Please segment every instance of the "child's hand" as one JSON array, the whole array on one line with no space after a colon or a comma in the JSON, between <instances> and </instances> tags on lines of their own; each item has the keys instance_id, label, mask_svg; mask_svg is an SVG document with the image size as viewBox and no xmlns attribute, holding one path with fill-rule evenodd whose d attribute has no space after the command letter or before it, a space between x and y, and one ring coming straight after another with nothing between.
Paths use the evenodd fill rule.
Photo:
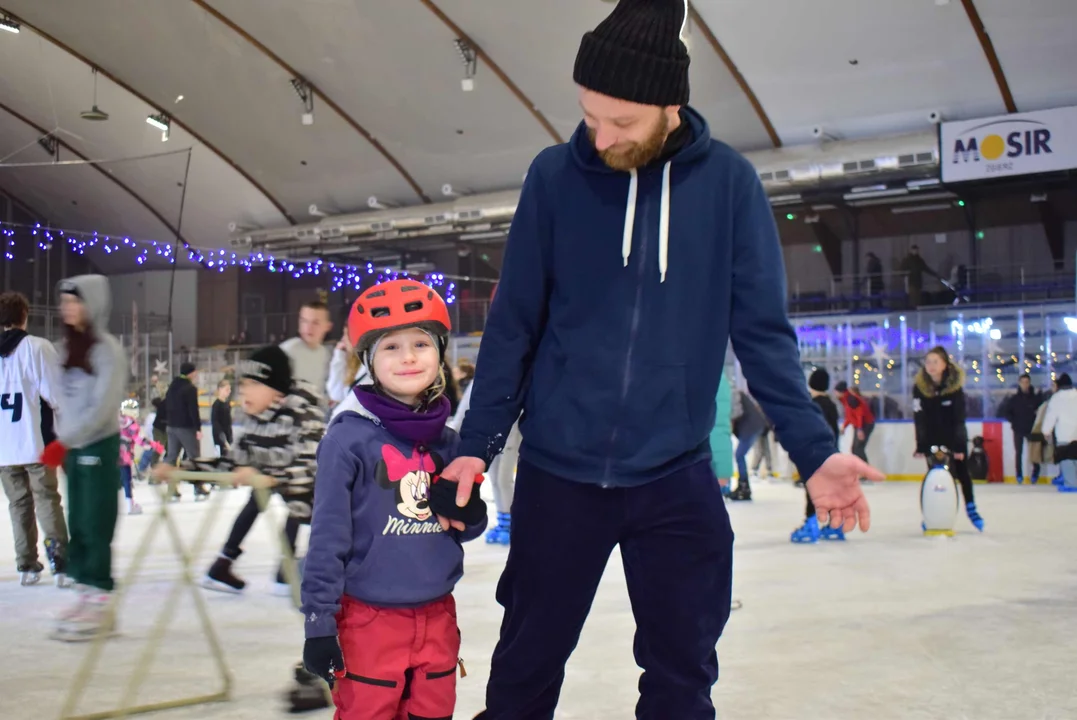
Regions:
<instances>
[{"instance_id":1,"label":"child's hand","mask_svg":"<svg viewBox=\"0 0 1077 720\"><path fill-rule=\"evenodd\" d=\"M460 530L464 530L466 526L478 524L487 514L486 503L480 498L479 483L472 483L470 491L470 495L465 505L461 507L457 505L458 488L457 483L442 477L436 480L430 487L428 497L430 508L439 518L443 528L447 530L451 527Z\"/></svg>"},{"instance_id":2,"label":"child's hand","mask_svg":"<svg viewBox=\"0 0 1077 720\"><path fill-rule=\"evenodd\" d=\"M303 656L303 662L307 670L325 680L332 690L336 679L343 676L345 672L345 666L338 640L336 636L307 638L304 645Z\"/></svg>"}]
</instances>

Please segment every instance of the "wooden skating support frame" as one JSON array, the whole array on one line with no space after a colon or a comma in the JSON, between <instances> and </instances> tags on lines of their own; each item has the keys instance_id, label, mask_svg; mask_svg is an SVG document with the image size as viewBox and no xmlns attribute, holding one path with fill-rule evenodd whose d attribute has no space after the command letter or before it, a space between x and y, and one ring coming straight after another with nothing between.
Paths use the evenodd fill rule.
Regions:
<instances>
[{"instance_id":1,"label":"wooden skating support frame","mask_svg":"<svg viewBox=\"0 0 1077 720\"><path fill-rule=\"evenodd\" d=\"M122 580L112 594L108 611L114 619L125 595L136 579L159 529L164 527L170 538L174 554L181 562L180 574L158 612L146 642L126 685L117 708L88 714L76 715L75 710L99 662L109 634L101 633L94 638L69 688L58 720L104 720L230 700L233 683L220 640L192 574L192 568L222 507L223 494L217 493L203 517L192 545L187 548L170 513L170 500L179 482L198 482L223 487L252 486L261 512L267 509L274 480L258 474L250 482L238 483L233 473L217 473L174 471L168 482L160 485L160 507L153 521L142 536L139 546ZM218 690L202 695L139 705L134 704L162 641L183 590L190 592L202 632L208 643L220 683ZM298 608L300 603L298 570L294 555L282 527L275 529L273 524L266 523L282 551L284 575L290 586L294 605Z\"/></svg>"}]
</instances>

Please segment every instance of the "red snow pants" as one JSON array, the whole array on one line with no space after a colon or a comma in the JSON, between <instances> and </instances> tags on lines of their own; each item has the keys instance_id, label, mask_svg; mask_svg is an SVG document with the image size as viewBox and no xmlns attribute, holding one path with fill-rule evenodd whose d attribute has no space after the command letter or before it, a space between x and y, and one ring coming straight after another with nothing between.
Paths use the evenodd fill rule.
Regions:
<instances>
[{"instance_id":1,"label":"red snow pants","mask_svg":"<svg viewBox=\"0 0 1077 720\"><path fill-rule=\"evenodd\" d=\"M333 694L336 710L333 720L452 720L456 698L456 671L459 658L460 641L454 597L448 595L419 608L407 609L374 607L347 596L343 597L341 610L337 617L339 639L347 675L336 682Z\"/></svg>"}]
</instances>

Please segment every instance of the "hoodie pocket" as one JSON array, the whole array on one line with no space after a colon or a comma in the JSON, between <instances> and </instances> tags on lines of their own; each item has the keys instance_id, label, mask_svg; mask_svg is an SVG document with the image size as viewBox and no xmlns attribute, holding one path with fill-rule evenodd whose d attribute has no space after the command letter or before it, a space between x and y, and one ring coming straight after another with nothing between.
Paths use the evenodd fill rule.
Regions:
<instances>
[{"instance_id":1,"label":"hoodie pocket","mask_svg":"<svg viewBox=\"0 0 1077 720\"><path fill-rule=\"evenodd\" d=\"M613 363L607 357L573 357L566 360L557 375L548 378L549 385L543 386L536 377L535 389L549 388L544 396L536 397L533 417L521 431L527 443L557 457L579 459L593 468L610 460L614 470L641 470L660 466L698 444L692 441L691 422L686 395L686 367L675 364L633 363L626 393L624 363Z\"/></svg>"}]
</instances>

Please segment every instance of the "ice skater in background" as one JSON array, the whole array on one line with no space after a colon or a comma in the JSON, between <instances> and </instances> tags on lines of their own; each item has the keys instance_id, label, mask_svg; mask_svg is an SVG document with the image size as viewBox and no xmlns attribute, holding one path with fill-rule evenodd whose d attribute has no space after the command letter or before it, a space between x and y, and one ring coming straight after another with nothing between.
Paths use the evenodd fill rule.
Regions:
<instances>
[{"instance_id":1,"label":"ice skater in background","mask_svg":"<svg viewBox=\"0 0 1077 720\"><path fill-rule=\"evenodd\" d=\"M767 420L761 408L747 392L734 388L731 395L731 413L733 433L738 441L735 453L735 459L738 471L738 480L736 488L728 495L729 499L736 501L752 501L749 472L746 459L757 438L767 428Z\"/></svg>"},{"instance_id":2,"label":"ice skater in background","mask_svg":"<svg viewBox=\"0 0 1077 720\"><path fill-rule=\"evenodd\" d=\"M118 514L117 494L120 484L120 435L117 409L123 400L127 363L122 346L107 330L111 307L110 287L104 275L86 275L62 281L58 287L64 334L59 351L62 370L57 439L44 448L41 461L52 468L63 464L67 480L68 525L70 536L68 551L68 573L79 589L78 601L60 616L55 638L67 641L88 641L100 633L111 633L115 620L110 600L113 587L111 546Z\"/></svg>"},{"instance_id":3,"label":"ice skater in background","mask_svg":"<svg viewBox=\"0 0 1077 720\"><path fill-rule=\"evenodd\" d=\"M276 482L272 490L285 501L289 512L285 531L294 553L296 534L301 523L309 522L311 516L317 447L325 428L324 415L309 384L293 378L292 361L281 347L273 345L258 350L237 366L240 404L247 418L240 438L227 456L215 458L200 457L186 459L183 466L188 470L233 472L240 484L257 474L269 476ZM232 571L233 563L241 554L240 544L260 513L256 495L252 492L250 503L252 513L245 508L237 518L221 553L210 568L203 584L209 589L240 593L247 584ZM297 664L294 669L295 683L288 691L291 713L327 707L320 681ZM174 467L163 462L154 468L154 476L167 482ZM277 584L289 587L278 569Z\"/></svg>"},{"instance_id":4,"label":"ice skater in background","mask_svg":"<svg viewBox=\"0 0 1077 720\"><path fill-rule=\"evenodd\" d=\"M456 506L457 483L438 478L443 466L454 457L460 437L448 426L451 405L443 393L446 381L443 360L451 327L447 307L435 291L413 280L396 280L369 288L354 304L349 320L349 332L374 384L355 388L356 409L344 411L332 422L319 449L314 511L302 587L303 610L306 618L305 667L333 686L338 720L394 720L400 718L451 718L454 712L460 639L452 590L463 574L463 543L479 536L487 525L486 508L475 484L465 507Z\"/></svg>"},{"instance_id":5,"label":"ice skater in background","mask_svg":"<svg viewBox=\"0 0 1077 720\"><path fill-rule=\"evenodd\" d=\"M959 481L966 504L967 517L981 533L984 528L984 521L977 511L971 478L965 461L968 443L966 420L966 398L963 388L965 373L960 367L952 364L945 348L939 346L930 350L925 357L923 368L916 375L913 393L913 407L916 441L915 457L925 458L928 470L933 466L932 447L944 446L953 454L949 469L954 478Z\"/></svg>"},{"instance_id":6,"label":"ice skater in background","mask_svg":"<svg viewBox=\"0 0 1077 720\"><path fill-rule=\"evenodd\" d=\"M1055 436L1054 461L1059 463L1062 475L1062 482L1059 486L1059 492L1077 492L1077 394L1070 376L1065 373L1057 378L1057 389L1048 402L1041 429L1045 437Z\"/></svg>"},{"instance_id":7,"label":"ice skater in background","mask_svg":"<svg viewBox=\"0 0 1077 720\"><path fill-rule=\"evenodd\" d=\"M144 452L162 454L165 448L160 443L147 439L143 433L138 419L139 415L139 405L136 400L128 399L121 404L120 421L120 474L122 487L127 505L127 511L129 515L136 515L141 514L143 508L133 499L132 482L135 462L134 457L134 448L138 446L143 448Z\"/></svg>"},{"instance_id":8,"label":"ice skater in background","mask_svg":"<svg viewBox=\"0 0 1077 720\"><path fill-rule=\"evenodd\" d=\"M838 424L839 414L837 406L828 394L830 379L829 374L824 368L816 368L811 374L808 381L809 390L812 400L819 408L834 437L835 446L839 438ZM845 536L842 528L832 528L825 524L821 528L816 513L816 509L810 495L806 492L805 523L791 534L791 543L816 543L819 539L845 541Z\"/></svg>"},{"instance_id":9,"label":"ice skater in background","mask_svg":"<svg viewBox=\"0 0 1077 720\"><path fill-rule=\"evenodd\" d=\"M486 533L486 543L509 545L511 540L511 509L514 493L516 468L522 439L518 421L513 426L507 439L502 453L493 460L487 473L492 480L495 505L498 515L498 524ZM452 428L458 432L469 406L472 383L468 383L456 412L450 422Z\"/></svg>"},{"instance_id":10,"label":"ice skater in background","mask_svg":"<svg viewBox=\"0 0 1077 720\"><path fill-rule=\"evenodd\" d=\"M233 443L233 427L230 397L231 397L231 384L229 380L223 378L217 385L217 396L211 408L211 429L213 441L219 456L224 456L229 452Z\"/></svg>"},{"instance_id":11,"label":"ice skater in background","mask_svg":"<svg viewBox=\"0 0 1077 720\"><path fill-rule=\"evenodd\" d=\"M56 585L61 588L71 585L66 573L66 552L68 533L64 518L56 471L40 463L40 457L45 446L54 440L52 407L58 405L61 391L59 361L52 345L44 339L26 333L29 310L28 298L17 292L0 293L0 422L4 428L0 448L0 483L8 499L14 540L16 567L22 586L36 585L45 567L38 560L38 521L45 534L45 549Z\"/></svg>"},{"instance_id":12,"label":"ice skater in background","mask_svg":"<svg viewBox=\"0 0 1077 720\"><path fill-rule=\"evenodd\" d=\"M731 414L732 392L732 380L728 373L723 372L716 398L716 422L710 436L712 463L716 476L721 487L723 496L730 496L730 481L733 471L732 425Z\"/></svg>"}]
</instances>

